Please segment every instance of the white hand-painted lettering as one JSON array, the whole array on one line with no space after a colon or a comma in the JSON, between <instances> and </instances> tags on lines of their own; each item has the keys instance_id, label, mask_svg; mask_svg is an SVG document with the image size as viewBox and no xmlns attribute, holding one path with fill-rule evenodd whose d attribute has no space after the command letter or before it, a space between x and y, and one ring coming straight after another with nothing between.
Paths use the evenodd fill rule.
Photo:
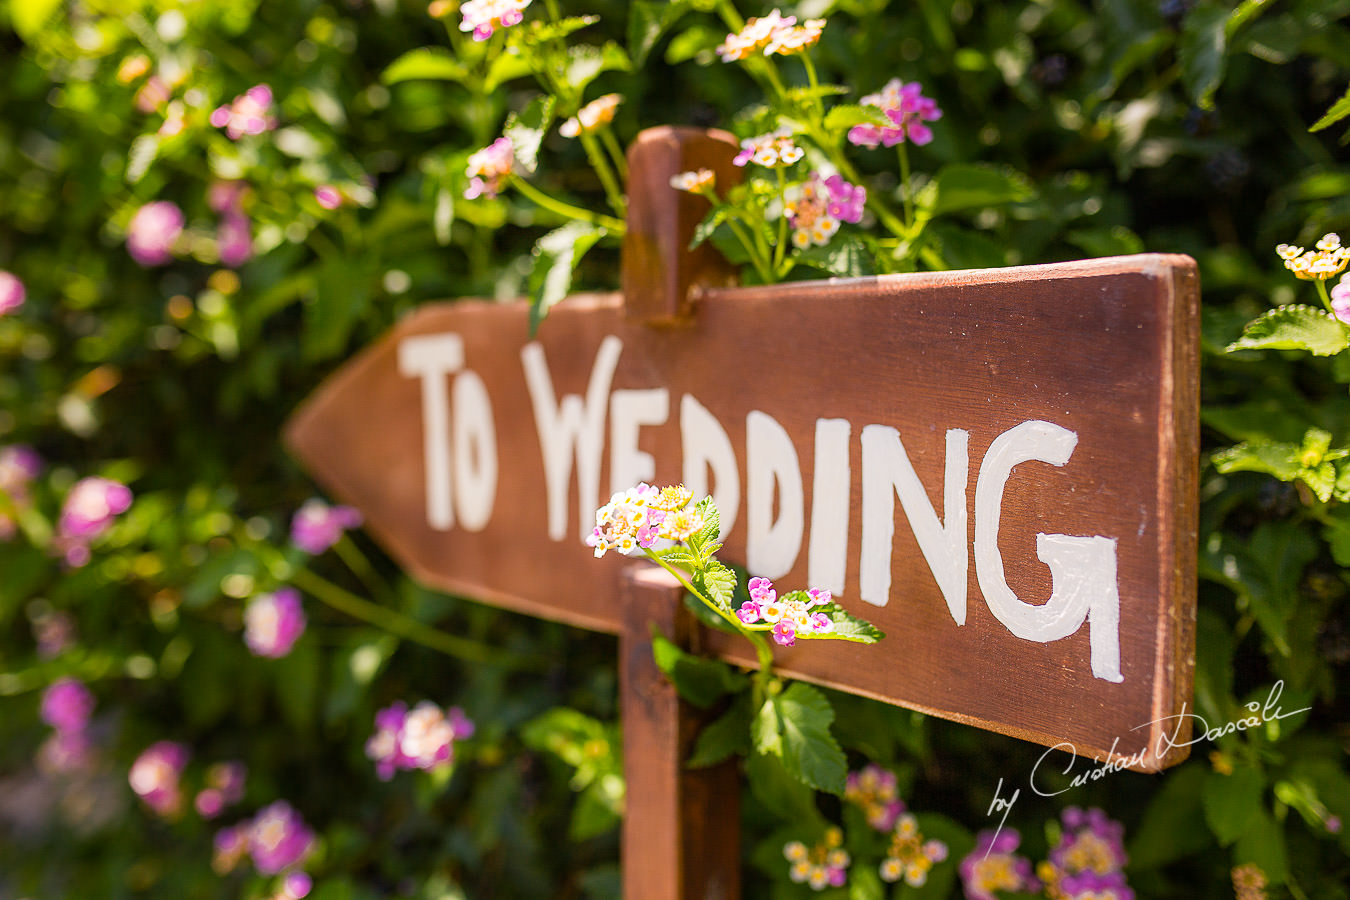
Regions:
<instances>
[{"instance_id":1,"label":"white hand-painted lettering","mask_svg":"<svg viewBox=\"0 0 1350 900\"><path fill-rule=\"evenodd\" d=\"M682 474L684 484L696 498L711 494L718 508L722 538L730 533L736 521L740 506L740 476L733 446L720 422L692 395L686 394L681 398ZM709 489L708 474L711 470L714 485Z\"/></svg>"},{"instance_id":2,"label":"white hand-painted lettering","mask_svg":"<svg viewBox=\"0 0 1350 900\"><path fill-rule=\"evenodd\" d=\"M849 454L850 423L844 419L822 419L816 420L811 524L808 561L808 583L814 587L828 590L837 596L845 591L851 482Z\"/></svg>"},{"instance_id":3,"label":"white hand-painted lettering","mask_svg":"<svg viewBox=\"0 0 1350 900\"><path fill-rule=\"evenodd\" d=\"M768 414L755 410L748 413L746 429L747 487L746 506L747 516L746 561L749 570L766 578L778 578L790 571L797 558L804 532L803 486L797 453L788 432ZM774 519L775 494L777 498L778 518Z\"/></svg>"}]
</instances>

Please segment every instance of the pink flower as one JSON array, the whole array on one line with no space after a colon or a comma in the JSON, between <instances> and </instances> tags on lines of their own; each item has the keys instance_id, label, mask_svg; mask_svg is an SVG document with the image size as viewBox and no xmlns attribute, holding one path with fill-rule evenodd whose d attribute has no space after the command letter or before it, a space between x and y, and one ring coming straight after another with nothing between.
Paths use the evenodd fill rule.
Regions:
<instances>
[{"instance_id":1,"label":"pink flower","mask_svg":"<svg viewBox=\"0 0 1350 900\"><path fill-rule=\"evenodd\" d=\"M134 104L140 112L148 114L164 106L172 96L171 88L164 80L157 75L151 75L137 92L134 98Z\"/></svg>"},{"instance_id":2,"label":"pink flower","mask_svg":"<svg viewBox=\"0 0 1350 900\"><path fill-rule=\"evenodd\" d=\"M531 0L468 0L461 5L462 21L460 25L460 31L472 32L474 41L484 41L490 38L497 27L509 27L519 24L523 19L523 9L529 6Z\"/></svg>"},{"instance_id":3,"label":"pink flower","mask_svg":"<svg viewBox=\"0 0 1350 900\"><path fill-rule=\"evenodd\" d=\"M363 520L360 512L354 508L346 506L330 506L317 499L309 499L293 516L291 530L291 540L293 544L311 555L319 555L338 542L345 530L360 526Z\"/></svg>"},{"instance_id":4,"label":"pink flower","mask_svg":"<svg viewBox=\"0 0 1350 900\"><path fill-rule=\"evenodd\" d=\"M173 259L172 249L183 230L185 222L183 213L177 205L169 201L154 201L141 207L130 221L127 231L127 249L132 258L143 267L159 266L169 263Z\"/></svg>"},{"instance_id":5,"label":"pink flower","mask_svg":"<svg viewBox=\"0 0 1350 900\"><path fill-rule=\"evenodd\" d=\"M234 870L247 852L249 847L251 822L243 822L231 827L223 829L216 833L213 842L212 868L219 875L224 875Z\"/></svg>"},{"instance_id":6,"label":"pink flower","mask_svg":"<svg viewBox=\"0 0 1350 900\"><path fill-rule=\"evenodd\" d=\"M397 702L377 713L375 721L376 731L366 744L366 755L375 762L377 775L382 780L389 780L397 770L430 769L453 763L453 742L469 738L474 732L474 725L457 706L444 711L434 703L422 701L410 713L405 703Z\"/></svg>"},{"instance_id":7,"label":"pink flower","mask_svg":"<svg viewBox=\"0 0 1350 900\"><path fill-rule=\"evenodd\" d=\"M95 705L94 697L83 683L73 678L66 677L53 682L42 695L40 714L42 720L58 731L75 733L83 731Z\"/></svg>"},{"instance_id":8,"label":"pink flower","mask_svg":"<svg viewBox=\"0 0 1350 900\"><path fill-rule=\"evenodd\" d=\"M246 645L254 655L270 658L281 658L288 654L296 641L304 633L306 622L299 593L294 588L284 587L272 593L261 594L251 600L244 612Z\"/></svg>"},{"instance_id":9,"label":"pink flower","mask_svg":"<svg viewBox=\"0 0 1350 900\"><path fill-rule=\"evenodd\" d=\"M501 137L485 148L474 153L468 160L466 174L471 180L464 194L466 199L474 199L480 196L495 198L512 172L514 165L514 149L511 140L506 137Z\"/></svg>"},{"instance_id":10,"label":"pink flower","mask_svg":"<svg viewBox=\"0 0 1350 900\"><path fill-rule=\"evenodd\" d=\"M242 800L247 768L242 763L235 761L213 764L207 771L205 779L208 786L198 793L194 801L194 807L203 818L210 819L220 814L225 808Z\"/></svg>"},{"instance_id":11,"label":"pink flower","mask_svg":"<svg viewBox=\"0 0 1350 900\"><path fill-rule=\"evenodd\" d=\"M792 647L795 643L795 630L793 622L787 619L781 619L774 626L772 630L772 636L775 642L783 646Z\"/></svg>"},{"instance_id":12,"label":"pink flower","mask_svg":"<svg viewBox=\"0 0 1350 900\"><path fill-rule=\"evenodd\" d=\"M235 140L245 135L257 135L276 128L277 119L269 113L274 97L268 84L260 84L250 88L244 93L235 97L231 104L221 106L212 112L209 120L213 126L225 128L229 138Z\"/></svg>"},{"instance_id":13,"label":"pink flower","mask_svg":"<svg viewBox=\"0 0 1350 900\"><path fill-rule=\"evenodd\" d=\"M284 900L302 900L311 892L313 884L312 878L305 872L291 872L284 877L280 897Z\"/></svg>"},{"instance_id":14,"label":"pink flower","mask_svg":"<svg viewBox=\"0 0 1350 900\"><path fill-rule=\"evenodd\" d=\"M759 603L752 599L744 602L737 611L737 615L743 623L748 625L756 623L762 617L762 611Z\"/></svg>"},{"instance_id":15,"label":"pink flower","mask_svg":"<svg viewBox=\"0 0 1350 900\"><path fill-rule=\"evenodd\" d=\"M824 589L810 589L806 592L810 598L809 606L823 605L832 602L832 593Z\"/></svg>"},{"instance_id":16,"label":"pink flower","mask_svg":"<svg viewBox=\"0 0 1350 900\"><path fill-rule=\"evenodd\" d=\"M755 577L748 580L747 589L750 597L759 603L768 603L776 599L777 595L770 580L762 577Z\"/></svg>"},{"instance_id":17,"label":"pink flower","mask_svg":"<svg viewBox=\"0 0 1350 900\"><path fill-rule=\"evenodd\" d=\"M315 198L319 205L325 209L331 210L339 208L344 202L344 197L337 187L327 184L316 186L314 193Z\"/></svg>"},{"instance_id":18,"label":"pink flower","mask_svg":"<svg viewBox=\"0 0 1350 900\"><path fill-rule=\"evenodd\" d=\"M90 767L95 761L94 746L88 735L82 731L58 731L51 734L38 749L36 763L41 771L58 774L73 773Z\"/></svg>"},{"instance_id":19,"label":"pink flower","mask_svg":"<svg viewBox=\"0 0 1350 900\"><path fill-rule=\"evenodd\" d=\"M859 771L849 773L846 780L845 801L859 805L872 828L882 832L890 831L901 814L905 812L905 805L899 798L896 774L871 763Z\"/></svg>"},{"instance_id":20,"label":"pink flower","mask_svg":"<svg viewBox=\"0 0 1350 900\"><path fill-rule=\"evenodd\" d=\"M0 315L8 314L18 309L24 304L26 295L25 287L18 277L7 271L0 270Z\"/></svg>"},{"instance_id":21,"label":"pink flower","mask_svg":"<svg viewBox=\"0 0 1350 900\"><path fill-rule=\"evenodd\" d=\"M236 268L249 260L253 254L250 220L242 212L230 211L224 214L217 230L217 246L220 262L228 268Z\"/></svg>"},{"instance_id":22,"label":"pink flower","mask_svg":"<svg viewBox=\"0 0 1350 900\"><path fill-rule=\"evenodd\" d=\"M400 767L399 748L399 739L407 713L407 705L401 702L397 702L377 712L375 718L376 733L366 742L365 751L368 758L375 762L377 777L387 782Z\"/></svg>"},{"instance_id":23,"label":"pink flower","mask_svg":"<svg viewBox=\"0 0 1350 900\"><path fill-rule=\"evenodd\" d=\"M995 891L1039 891L1042 885L1032 872L1030 860L1014 853L1020 843L1020 834L1016 829L1005 828L999 831L986 830L979 833L975 847L960 863L959 872L967 900L998 900Z\"/></svg>"},{"instance_id":24,"label":"pink flower","mask_svg":"<svg viewBox=\"0 0 1350 900\"><path fill-rule=\"evenodd\" d=\"M126 486L113 480L100 477L87 477L76 483L67 496L63 507L58 526L59 533L63 536L77 538L93 538L105 531L115 517L126 511L132 503L132 493Z\"/></svg>"},{"instance_id":25,"label":"pink flower","mask_svg":"<svg viewBox=\"0 0 1350 900\"><path fill-rule=\"evenodd\" d=\"M297 812L286 801L276 801L259 812L249 827L249 852L258 871L266 875L273 875L301 864L312 850L315 836Z\"/></svg>"},{"instance_id":26,"label":"pink flower","mask_svg":"<svg viewBox=\"0 0 1350 900\"><path fill-rule=\"evenodd\" d=\"M921 86L917 81L907 84L896 78L887 83L880 92L862 97L861 104L880 108L893 126L880 126L865 124L854 126L848 133L848 140L854 144L874 148L880 144L889 147L906 140L918 145L924 145L932 140L932 131L924 122L940 120L942 112L933 99L923 96Z\"/></svg>"},{"instance_id":27,"label":"pink flower","mask_svg":"<svg viewBox=\"0 0 1350 900\"><path fill-rule=\"evenodd\" d=\"M856 223L861 219L866 197L865 187L851 185L836 174L822 180L819 173L813 173L806 181L789 192L785 200L784 213L793 229L793 246L803 249L812 245L825 246L838 230L842 221Z\"/></svg>"},{"instance_id":28,"label":"pink flower","mask_svg":"<svg viewBox=\"0 0 1350 900\"><path fill-rule=\"evenodd\" d=\"M131 767L128 780L133 790L144 803L161 817L172 817L181 810L182 798L179 781L189 758L189 752L186 746L178 742L162 741L153 744L140 754Z\"/></svg>"},{"instance_id":29,"label":"pink flower","mask_svg":"<svg viewBox=\"0 0 1350 900\"><path fill-rule=\"evenodd\" d=\"M804 151L795 145L790 128L782 127L773 132L748 138L741 142L742 149L733 159L733 163L738 166L744 166L751 162L770 168L784 167L795 163L804 156Z\"/></svg>"},{"instance_id":30,"label":"pink flower","mask_svg":"<svg viewBox=\"0 0 1350 900\"><path fill-rule=\"evenodd\" d=\"M7 495L12 505L17 508L26 508L30 502L28 486L42 471L42 460L32 448L25 445L10 445L0 447L0 493ZM10 540L17 531L14 521L0 511L0 541Z\"/></svg>"},{"instance_id":31,"label":"pink flower","mask_svg":"<svg viewBox=\"0 0 1350 900\"><path fill-rule=\"evenodd\" d=\"M241 210L243 198L248 189L247 183L236 180L215 182L210 187L207 194L208 204L212 210L218 213L226 213Z\"/></svg>"},{"instance_id":32,"label":"pink flower","mask_svg":"<svg viewBox=\"0 0 1350 900\"><path fill-rule=\"evenodd\" d=\"M1350 281L1343 277L1341 281L1332 287L1330 292L1332 309L1338 319L1345 323L1350 325Z\"/></svg>"}]
</instances>

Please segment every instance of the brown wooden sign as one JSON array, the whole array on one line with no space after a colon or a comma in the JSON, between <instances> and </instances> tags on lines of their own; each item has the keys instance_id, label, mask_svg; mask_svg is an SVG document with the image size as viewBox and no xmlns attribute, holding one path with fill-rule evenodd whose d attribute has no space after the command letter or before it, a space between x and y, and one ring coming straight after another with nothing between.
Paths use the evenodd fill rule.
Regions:
<instances>
[{"instance_id":1,"label":"brown wooden sign","mask_svg":"<svg viewBox=\"0 0 1350 900\"><path fill-rule=\"evenodd\" d=\"M1115 754L1141 770L1169 764L1178 756L1160 736L1189 695L1192 642L1196 444L1194 267L1186 257L1146 255L1066 264L708 291L687 326L661 329L627 320L618 294L573 297L556 307L536 340L528 339L526 306L467 301L424 306L331 379L292 422L290 445L324 485L363 510L369 528L409 570L428 584L520 611L615 633L624 618L616 594L621 559L593 559L583 543L599 504L638 481L679 482L714 495L721 509L727 557L786 585L824 587L889 635L877 646L807 643L779 654L786 674L1052 745L1069 741L1081 755ZM725 658L753 665L749 648L715 634L710 645Z\"/></svg>"}]
</instances>

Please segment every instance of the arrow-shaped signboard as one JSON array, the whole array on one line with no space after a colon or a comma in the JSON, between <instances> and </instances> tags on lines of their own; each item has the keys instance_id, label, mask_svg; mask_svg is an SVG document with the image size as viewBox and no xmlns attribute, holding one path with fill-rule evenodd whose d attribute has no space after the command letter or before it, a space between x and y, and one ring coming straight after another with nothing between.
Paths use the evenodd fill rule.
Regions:
<instances>
[{"instance_id":1,"label":"arrow-shaped signboard","mask_svg":"<svg viewBox=\"0 0 1350 900\"><path fill-rule=\"evenodd\" d=\"M888 634L878 646L809 641L779 652L785 674L1150 771L1182 759L1193 650L1197 429L1197 295L1194 262L1184 256L1150 255L976 272L933 273L706 291L686 323L660 329L626 318L620 294L576 296L555 308L535 339L529 338L527 306L468 301L424 306L331 378L293 420L287 437L295 453L331 492L362 509L370 530L403 565L427 584L519 611L606 631L620 630L619 559L594 560L583 542L599 505L636 482L681 483L716 496L729 558L788 587L823 587ZM725 635L712 635L708 645L724 658L753 666L753 653Z\"/></svg>"}]
</instances>

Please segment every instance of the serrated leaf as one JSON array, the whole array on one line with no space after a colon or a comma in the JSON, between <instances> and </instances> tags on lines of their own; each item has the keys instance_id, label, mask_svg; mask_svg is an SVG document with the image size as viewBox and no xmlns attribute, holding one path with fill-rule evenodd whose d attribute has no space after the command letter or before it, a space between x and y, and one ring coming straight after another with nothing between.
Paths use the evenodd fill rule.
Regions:
<instances>
[{"instance_id":1,"label":"serrated leaf","mask_svg":"<svg viewBox=\"0 0 1350 900\"><path fill-rule=\"evenodd\" d=\"M829 133L844 132L853 127L862 124L869 124L885 127L894 127L891 121L878 107L850 104L841 104L833 108L827 113L824 122L825 128Z\"/></svg>"},{"instance_id":2,"label":"serrated leaf","mask_svg":"<svg viewBox=\"0 0 1350 900\"><path fill-rule=\"evenodd\" d=\"M718 540L720 536L720 513L712 497L707 495L695 504L695 511L704 522L703 526L689 541L690 548L698 553L710 543Z\"/></svg>"},{"instance_id":3,"label":"serrated leaf","mask_svg":"<svg viewBox=\"0 0 1350 900\"><path fill-rule=\"evenodd\" d=\"M655 551L657 556L661 559L675 566L693 567L697 559L683 546L675 546L666 549Z\"/></svg>"},{"instance_id":4,"label":"serrated leaf","mask_svg":"<svg viewBox=\"0 0 1350 900\"><path fill-rule=\"evenodd\" d=\"M1270 310L1248 324L1241 338L1226 348L1228 352L1246 349L1304 350L1318 356L1329 356L1340 352L1350 345L1345 326L1325 311L1304 305L1287 305Z\"/></svg>"},{"instance_id":5,"label":"serrated leaf","mask_svg":"<svg viewBox=\"0 0 1350 900\"><path fill-rule=\"evenodd\" d=\"M694 585L704 591L711 600L728 612L733 612L732 602L737 586L736 574L716 560L710 560L704 570L696 574Z\"/></svg>"},{"instance_id":6,"label":"serrated leaf","mask_svg":"<svg viewBox=\"0 0 1350 900\"><path fill-rule=\"evenodd\" d=\"M597 76L606 71L631 71L632 63L627 54L619 45L613 42L608 42L601 47L590 45L580 45L569 48L565 79L580 94Z\"/></svg>"},{"instance_id":7,"label":"serrated leaf","mask_svg":"<svg viewBox=\"0 0 1350 900\"><path fill-rule=\"evenodd\" d=\"M1216 470L1222 473L1238 471L1254 471L1269 474L1283 481L1291 481L1297 478L1302 470L1298 445L1269 441L1245 442L1215 453L1212 458Z\"/></svg>"},{"instance_id":8,"label":"serrated leaf","mask_svg":"<svg viewBox=\"0 0 1350 900\"><path fill-rule=\"evenodd\" d=\"M539 148L552 121L554 104L554 97L547 95L542 95L535 98L520 113L512 113L508 118L502 133L511 141L516 161L526 173L533 173L537 166Z\"/></svg>"},{"instance_id":9,"label":"serrated leaf","mask_svg":"<svg viewBox=\"0 0 1350 900\"><path fill-rule=\"evenodd\" d=\"M781 758L783 751L783 739L780 712L775 697L765 700L751 721L751 740L757 754Z\"/></svg>"},{"instance_id":10,"label":"serrated leaf","mask_svg":"<svg viewBox=\"0 0 1350 900\"><path fill-rule=\"evenodd\" d=\"M846 756L828 730L834 719L834 711L825 695L812 686L797 681L771 701L777 708L781 729L782 761L789 772L813 788L838 795L844 793L847 770Z\"/></svg>"},{"instance_id":11,"label":"serrated leaf","mask_svg":"<svg viewBox=\"0 0 1350 900\"><path fill-rule=\"evenodd\" d=\"M969 209L976 209L1029 200L1035 193L1026 177L1010 169L1002 169L973 164L952 164L942 167L931 183L932 193L925 196L931 205L931 213L935 215Z\"/></svg>"},{"instance_id":12,"label":"serrated leaf","mask_svg":"<svg viewBox=\"0 0 1350 900\"><path fill-rule=\"evenodd\" d=\"M1320 119L1308 130L1314 132L1324 129L1350 115L1350 88L1347 88L1346 93L1334 103Z\"/></svg>"},{"instance_id":13,"label":"serrated leaf","mask_svg":"<svg viewBox=\"0 0 1350 900\"><path fill-rule=\"evenodd\" d=\"M1225 64L1226 32L1229 10L1210 4L1197 5L1187 16L1183 24L1178 53L1182 69L1182 80L1194 102L1202 109L1213 109L1213 96L1223 78Z\"/></svg>"},{"instance_id":14,"label":"serrated leaf","mask_svg":"<svg viewBox=\"0 0 1350 900\"><path fill-rule=\"evenodd\" d=\"M1350 568L1350 507L1338 505L1328 510L1326 519L1323 525L1322 535L1329 545L1333 558L1338 565Z\"/></svg>"},{"instance_id":15,"label":"serrated leaf","mask_svg":"<svg viewBox=\"0 0 1350 900\"><path fill-rule=\"evenodd\" d=\"M687 763L689 768L700 768L714 765L732 756L744 756L750 752L750 699L748 693L744 693L717 719L703 728L697 739L693 753Z\"/></svg>"},{"instance_id":16,"label":"serrated leaf","mask_svg":"<svg viewBox=\"0 0 1350 900\"><path fill-rule=\"evenodd\" d=\"M543 236L536 244L534 253L535 261L529 277L529 288L531 297L530 320L530 333L532 337L539 325L552 307L566 297L570 290L574 271L583 256L601 238L607 234L606 230L585 222L573 221Z\"/></svg>"},{"instance_id":17,"label":"serrated leaf","mask_svg":"<svg viewBox=\"0 0 1350 900\"><path fill-rule=\"evenodd\" d=\"M1201 797L1205 821L1223 846L1231 844L1247 831L1261 809L1265 783L1262 773L1253 767L1240 767L1227 776L1212 770L1206 779Z\"/></svg>"},{"instance_id":18,"label":"serrated leaf","mask_svg":"<svg viewBox=\"0 0 1350 900\"><path fill-rule=\"evenodd\" d=\"M425 47L406 52L385 68L381 75L382 83L393 84L410 80L425 79L463 81L469 74L468 69L445 49L437 47Z\"/></svg>"},{"instance_id":19,"label":"serrated leaf","mask_svg":"<svg viewBox=\"0 0 1350 900\"><path fill-rule=\"evenodd\" d=\"M686 652L662 636L656 634L653 638L653 655L658 667L672 682L683 699L700 708L707 708L723 696L742 690L748 685L748 679L744 674L717 660L704 658Z\"/></svg>"},{"instance_id":20,"label":"serrated leaf","mask_svg":"<svg viewBox=\"0 0 1350 900\"><path fill-rule=\"evenodd\" d=\"M729 206L720 204L711 209L699 223L696 227L689 246L690 251L695 249L710 238L714 232L730 215L733 209Z\"/></svg>"},{"instance_id":21,"label":"serrated leaf","mask_svg":"<svg viewBox=\"0 0 1350 900\"><path fill-rule=\"evenodd\" d=\"M641 68L659 38L692 8L688 0L674 0L670 2L655 2L651 0L635 0L629 7L628 48L634 64Z\"/></svg>"},{"instance_id":22,"label":"serrated leaf","mask_svg":"<svg viewBox=\"0 0 1350 900\"><path fill-rule=\"evenodd\" d=\"M794 254L793 261L797 264L811 266L839 277L861 277L875 274L872 255L864 242L856 237L839 237L824 246L812 245Z\"/></svg>"},{"instance_id":23,"label":"serrated leaf","mask_svg":"<svg viewBox=\"0 0 1350 900\"><path fill-rule=\"evenodd\" d=\"M824 613L834 624L832 631L818 636L803 634L798 635L798 639L824 639L843 640L867 644L876 643L884 638L886 634L867 621L852 615L836 603L831 603L825 606L817 607L816 611Z\"/></svg>"},{"instance_id":24,"label":"serrated leaf","mask_svg":"<svg viewBox=\"0 0 1350 900\"><path fill-rule=\"evenodd\" d=\"M530 40L537 43L566 37L599 21L600 17L596 15L566 17L554 22L536 20L531 22L528 27Z\"/></svg>"},{"instance_id":25,"label":"serrated leaf","mask_svg":"<svg viewBox=\"0 0 1350 900\"><path fill-rule=\"evenodd\" d=\"M796 827L806 831L824 830L825 823L816 806L815 797L810 788L789 774L779 758L775 756L755 753L747 757L745 767L746 777L754 797L777 818L794 823ZM781 860L781 843L777 850Z\"/></svg>"}]
</instances>

